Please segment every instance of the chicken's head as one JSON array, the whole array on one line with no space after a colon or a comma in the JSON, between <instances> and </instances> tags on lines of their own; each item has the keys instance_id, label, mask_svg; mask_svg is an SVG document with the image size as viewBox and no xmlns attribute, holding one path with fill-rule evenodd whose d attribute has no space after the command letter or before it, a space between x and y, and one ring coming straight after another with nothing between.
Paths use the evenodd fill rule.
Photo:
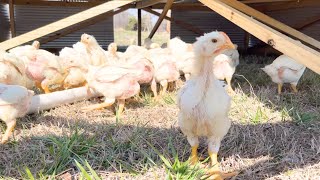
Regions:
<instances>
[{"instance_id":1,"label":"chicken's head","mask_svg":"<svg viewBox=\"0 0 320 180\"><path fill-rule=\"evenodd\" d=\"M108 51L113 54L116 54L117 50L117 44L115 43L110 43L108 46Z\"/></svg>"},{"instance_id":2,"label":"chicken's head","mask_svg":"<svg viewBox=\"0 0 320 180\"><path fill-rule=\"evenodd\" d=\"M204 35L197 38L196 39L197 41L193 44L193 48L196 55L199 56L206 57L210 57L215 56L221 53L223 50L228 49L235 49L235 47L233 43L232 43L230 39L226 34L227 33L216 31L212 31L214 32L204 34Z\"/></svg>"},{"instance_id":3,"label":"chicken's head","mask_svg":"<svg viewBox=\"0 0 320 180\"><path fill-rule=\"evenodd\" d=\"M92 36L88 34L84 33L85 34L82 34L81 38L81 42L85 44L86 45L93 45L97 44L97 43L96 39Z\"/></svg>"},{"instance_id":4,"label":"chicken's head","mask_svg":"<svg viewBox=\"0 0 320 180\"><path fill-rule=\"evenodd\" d=\"M38 41L34 41L32 44L32 45L35 49L39 49L40 47L40 42Z\"/></svg>"}]
</instances>

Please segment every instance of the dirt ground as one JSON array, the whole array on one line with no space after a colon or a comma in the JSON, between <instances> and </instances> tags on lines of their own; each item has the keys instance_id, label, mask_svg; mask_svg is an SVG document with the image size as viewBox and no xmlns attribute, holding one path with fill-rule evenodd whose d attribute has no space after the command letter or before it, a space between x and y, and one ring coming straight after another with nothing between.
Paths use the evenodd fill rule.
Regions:
<instances>
[{"instance_id":1,"label":"dirt ground","mask_svg":"<svg viewBox=\"0 0 320 180\"><path fill-rule=\"evenodd\" d=\"M186 178L193 169L182 164L190 156L190 147L186 139L177 126L177 116L178 110L175 103L176 91L170 92L157 102L152 99L150 91L147 90L127 103L124 115L120 118L115 117L113 108L88 112L81 112L81 107L98 102L98 98L91 100L61 106L51 110L29 115L19 120L14 135L8 144L0 146L0 177L7 179L29 179L33 176L42 179L66 178L70 176L77 178L84 174L76 163L75 159L84 166L86 161L95 172L103 179L164 179L171 175L173 179L197 179L198 176L193 174ZM299 93L293 95L289 86L285 87L283 94L279 97L276 93L276 86L266 74L259 69L270 62L272 58L249 56L242 59L233 79L233 87L236 91L236 95L232 97L232 107L229 114L232 121L232 126L223 140L219 155L219 160L224 171L239 170L240 174L233 179L320 179L320 76L307 69L298 85ZM207 143L202 139L200 149L202 157L207 158ZM5 124L1 123L0 127L3 133L5 129ZM200 172L201 168L193 170Z\"/></svg>"}]
</instances>

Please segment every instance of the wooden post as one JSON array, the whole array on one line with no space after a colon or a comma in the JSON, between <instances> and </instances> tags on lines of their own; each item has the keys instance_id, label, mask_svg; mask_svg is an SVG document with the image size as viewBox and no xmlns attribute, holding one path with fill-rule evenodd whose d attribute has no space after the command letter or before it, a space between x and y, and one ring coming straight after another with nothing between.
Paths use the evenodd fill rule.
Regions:
<instances>
[{"instance_id":1,"label":"wooden post","mask_svg":"<svg viewBox=\"0 0 320 180\"><path fill-rule=\"evenodd\" d=\"M15 37L16 35L15 23L14 12L14 4L13 0L9 0L9 8L10 20L10 24L11 38Z\"/></svg>"},{"instance_id":2,"label":"wooden post","mask_svg":"<svg viewBox=\"0 0 320 180\"><path fill-rule=\"evenodd\" d=\"M138 9L138 46L141 46L142 37L141 36L142 25L141 18L141 9Z\"/></svg>"},{"instance_id":3,"label":"wooden post","mask_svg":"<svg viewBox=\"0 0 320 180\"><path fill-rule=\"evenodd\" d=\"M303 41L319 49L320 49L320 42L286 25L252 8L238 1L232 0L221 0L221 1L230 6L248 15L252 16L260 21L267 24L268 25L278 29Z\"/></svg>"},{"instance_id":4,"label":"wooden post","mask_svg":"<svg viewBox=\"0 0 320 180\"><path fill-rule=\"evenodd\" d=\"M320 53L313 49L277 31L258 21L220 1L216 0L198 0L219 14L261 40L262 41L269 44L274 48L296 60L298 62L304 65L320 75Z\"/></svg>"},{"instance_id":5,"label":"wooden post","mask_svg":"<svg viewBox=\"0 0 320 180\"><path fill-rule=\"evenodd\" d=\"M31 31L8 40L0 43L0 49L7 50L9 49L28 42L33 40L55 32L60 30L71 26L100 15L107 12L120 7L124 6L133 2L135 2L135 0L112 0L83 11L57 21Z\"/></svg>"},{"instance_id":6,"label":"wooden post","mask_svg":"<svg viewBox=\"0 0 320 180\"><path fill-rule=\"evenodd\" d=\"M173 3L174 0L167 0L167 2L163 10L156 23L148 37L149 38L151 39L154 35L155 33L158 29L161 23L166 15L168 11L171 7Z\"/></svg>"}]
</instances>

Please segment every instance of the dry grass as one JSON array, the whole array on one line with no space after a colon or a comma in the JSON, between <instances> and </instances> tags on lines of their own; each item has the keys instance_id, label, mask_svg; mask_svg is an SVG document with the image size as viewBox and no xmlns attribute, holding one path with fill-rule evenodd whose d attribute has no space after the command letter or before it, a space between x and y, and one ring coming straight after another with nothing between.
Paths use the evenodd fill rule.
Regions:
<instances>
[{"instance_id":1,"label":"dry grass","mask_svg":"<svg viewBox=\"0 0 320 180\"><path fill-rule=\"evenodd\" d=\"M17 179L28 178L26 166L32 174L40 179L56 178L69 176L80 177L79 169L75 162L77 159L83 166L85 161L104 179L163 179L170 174L176 175L175 179L185 179L188 172L192 180L199 176L190 173L202 170L188 168L183 162L187 160L189 153L189 146L186 139L177 127L177 109L175 105L175 92L168 93L160 102L153 101L148 91L129 104L124 115L121 119L114 118L112 110L97 111L86 113L79 111L80 107L93 103L99 99L66 105L47 111L25 117L18 122L14 138L9 144L0 146L0 176L6 179L13 178ZM309 70L305 73L299 86L300 92L296 95L292 94L288 87L280 98L276 94L276 86L259 68L264 64L252 64L252 62L260 62L261 58L250 56L242 60L232 84L237 93L233 98L232 108L230 115L233 121L233 125L222 143L219 155L223 171L238 170L242 172L234 179L320 179L320 96L320 77ZM203 157L207 157L206 146L203 142L199 150ZM2 133L5 127L2 123Z\"/></svg>"}]
</instances>

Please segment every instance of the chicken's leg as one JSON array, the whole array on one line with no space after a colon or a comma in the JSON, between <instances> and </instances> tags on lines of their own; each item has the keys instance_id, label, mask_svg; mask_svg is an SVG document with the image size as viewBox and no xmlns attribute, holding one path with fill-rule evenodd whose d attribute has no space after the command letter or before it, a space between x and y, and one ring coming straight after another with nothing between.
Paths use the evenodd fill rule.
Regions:
<instances>
[{"instance_id":1,"label":"chicken's leg","mask_svg":"<svg viewBox=\"0 0 320 180\"><path fill-rule=\"evenodd\" d=\"M86 107L81 108L81 110L86 111L97 110L102 109L106 107L108 107L114 104L115 100L116 99L111 99L107 98L106 97L105 102L98 104L91 105Z\"/></svg>"},{"instance_id":2,"label":"chicken's leg","mask_svg":"<svg viewBox=\"0 0 320 180\"><path fill-rule=\"evenodd\" d=\"M9 138L14 130L14 129L16 125L16 119L12 119L14 120L9 120L5 121L7 126L7 130L6 130L1 142L1 144L5 144L9 139Z\"/></svg>"},{"instance_id":3,"label":"chicken's leg","mask_svg":"<svg viewBox=\"0 0 320 180\"><path fill-rule=\"evenodd\" d=\"M50 92L49 88L47 84L41 84L41 86L45 93L46 94L50 93Z\"/></svg>"},{"instance_id":4,"label":"chicken's leg","mask_svg":"<svg viewBox=\"0 0 320 180\"><path fill-rule=\"evenodd\" d=\"M213 166L209 169L208 174L212 179L221 180L234 176L238 174L238 172L225 173L220 171L220 166L217 159L218 153L220 147L221 139L219 138L214 137L210 137L208 140L208 153L210 157L211 161L211 166Z\"/></svg>"},{"instance_id":5,"label":"chicken's leg","mask_svg":"<svg viewBox=\"0 0 320 180\"><path fill-rule=\"evenodd\" d=\"M151 83L151 89L153 93L155 98L159 97L158 96L157 91L157 84L154 78Z\"/></svg>"},{"instance_id":6,"label":"chicken's leg","mask_svg":"<svg viewBox=\"0 0 320 180\"><path fill-rule=\"evenodd\" d=\"M160 91L160 95L164 95L167 90L168 86L168 81L166 80L162 80L161 82L160 80L161 87L162 85L162 90Z\"/></svg>"},{"instance_id":7,"label":"chicken's leg","mask_svg":"<svg viewBox=\"0 0 320 180\"><path fill-rule=\"evenodd\" d=\"M291 88L293 89L294 93L297 93L298 91L296 87L297 84L291 83Z\"/></svg>"},{"instance_id":8,"label":"chicken's leg","mask_svg":"<svg viewBox=\"0 0 320 180\"><path fill-rule=\"evenodd\" d=\"M281 93L283 84L279 83L278 86L278 93L280 96Z\"/></svg>"},{"instance_id":9,"label":"chicken's leg","mask_svg":"<svg viewBox=\"0 0 320 180\"><path fill-rule=\"evenodd\" d=\"M187 139L190 145L191 145L191 149L190 162L193 166L194 165L198 162L199 159L197 154L197 150L199 146L199 142L198 137L192 136L193 137L188 136Z\"/></svg>"},{"instance_id":10,"label":"chicken's leg","mask_svg":"<svg viewBox=\"0 0 320 180\"><path fill-rule=\"evenodd\" d=\"M119 103L118 108L118 116L121 116L123 112L125 104L125 99L118 99L118 105Z\"/></svg>"}]
</instances>

